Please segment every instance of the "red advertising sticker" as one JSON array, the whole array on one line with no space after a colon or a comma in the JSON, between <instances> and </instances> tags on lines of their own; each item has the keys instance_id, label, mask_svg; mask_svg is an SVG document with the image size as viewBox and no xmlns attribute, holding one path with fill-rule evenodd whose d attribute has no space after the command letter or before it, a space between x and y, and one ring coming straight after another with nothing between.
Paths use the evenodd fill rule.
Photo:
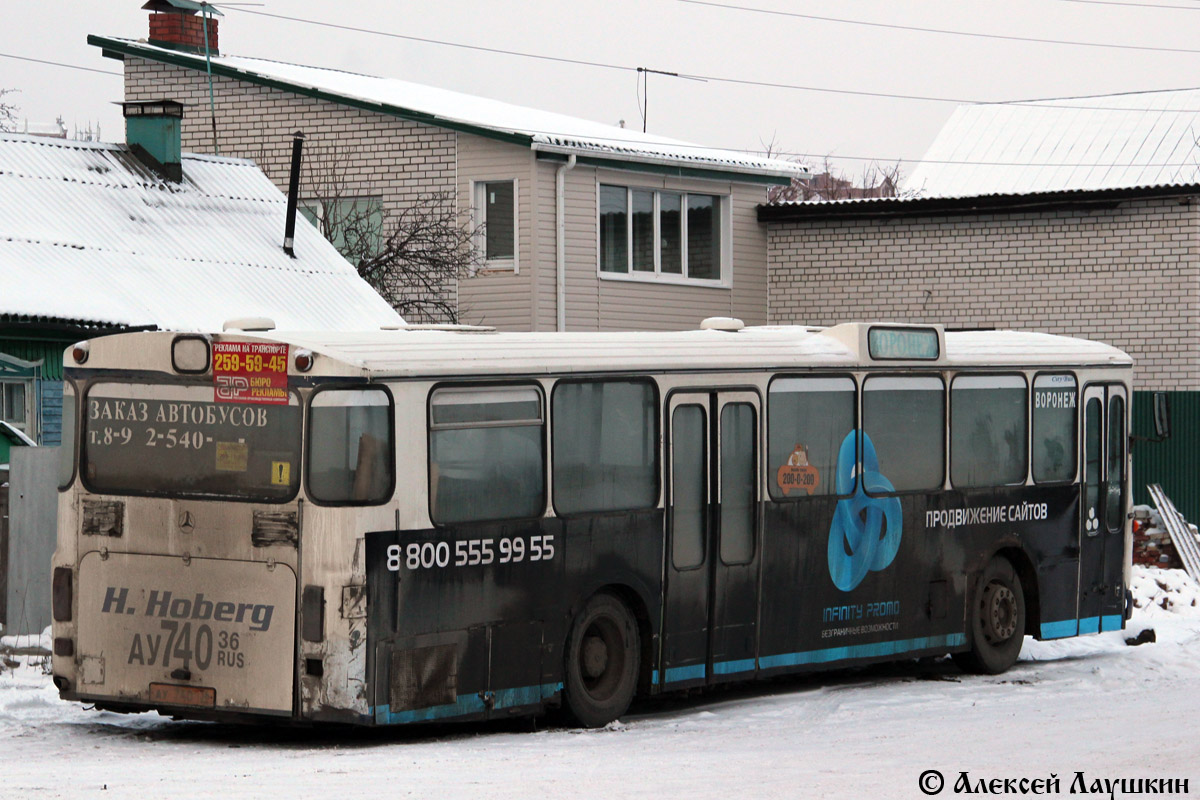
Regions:
<instances>
[{"instance_id":1,"label":"red advertising sticker","mask_svg":"<svg viewBox=\"0 0 1200 800\"><path fill-rule=\"evenodd\" d=\"M287 387L288 344L221 342L213 344L213 371L216 402L273 404L285 404L289 402Z\"/></svg>"}]
</instances>

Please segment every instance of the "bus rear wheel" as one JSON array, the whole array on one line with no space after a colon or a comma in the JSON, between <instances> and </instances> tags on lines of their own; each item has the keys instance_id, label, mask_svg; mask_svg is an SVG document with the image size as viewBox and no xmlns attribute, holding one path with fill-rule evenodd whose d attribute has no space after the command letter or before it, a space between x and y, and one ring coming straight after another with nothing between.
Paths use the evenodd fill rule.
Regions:
<instances>
[{"instance_id":1,"label":"bus rear wheel","mask_svg":"<svg viewBox=\"0 0 1200 800\"><path fill-rule=\"evenodd\" d=\"M1009 561L997 556L990 561L975 586L968 617L968 635L971 646L970 650L952 655L957 665L966 672L981 674L997 674L1005 671L1015 663L1022 647L1025 627L1025 604L1021 581Z\"/></svg>"},{"instance_id":2,"label":"bus rear wheel","mask_svg":"<svg viewBox=\"0 0 1200 800\"><path fill-rule=\"evenodd\" d=\"M565 651L564 691L567 708L577 722L586 727L600 727L616 719L627 710L636 690L640 658L640 640L636 621L624 603L611 594L601 593L592 597L574 619Z\"/></svg>"}]
</instances>

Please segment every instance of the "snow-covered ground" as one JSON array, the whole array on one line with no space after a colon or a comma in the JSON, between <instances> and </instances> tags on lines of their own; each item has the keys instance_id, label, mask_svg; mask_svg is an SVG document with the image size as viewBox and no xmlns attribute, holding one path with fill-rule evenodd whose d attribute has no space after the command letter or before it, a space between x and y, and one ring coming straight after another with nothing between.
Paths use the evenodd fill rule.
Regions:
<instances>
[{"instance_id":1,"label":"snow-covered ground","mask_svg":"<svg viewBox=\"0 0 1200 800\"><path fill-rule=\"evenodd\" d=\"M1140 605L1127 631L1053 642L1027 642L1019 664L1001 677L964 676L946 660L846 671L740 688L699 698L658 701L639 706L621 722L591 733L552 727L531 732L529 723L408 730L330 732L175 722L153 715L128 716L92 711L59 700L48 678L35 662L0 670L0 797L207 797L230 798L461 797L730 798L924 798L916 782L923 771L936 768L946 775L945 797L963 770L978 778L1058 778L1066 796L1077 770L1092 778L1188 778L1191 792L1200 795L1200 590L1183 572L1135 568L1134 588ZM1150 626L1158 641L1132 648L1123 640Z\"/></svg>"}]
</instances>

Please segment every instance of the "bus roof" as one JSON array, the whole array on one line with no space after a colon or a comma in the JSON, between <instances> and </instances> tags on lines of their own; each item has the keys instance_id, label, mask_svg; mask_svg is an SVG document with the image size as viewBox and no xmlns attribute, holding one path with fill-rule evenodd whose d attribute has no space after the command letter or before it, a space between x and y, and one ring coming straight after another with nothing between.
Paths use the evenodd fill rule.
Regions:
<instances>
[{"instance_id":1,"label":"bus roof","mask_svg":"<svg viewBox=\"0 0 1200 800\"><path fill-rule=\"evenodd\" d=\"M474 330L424 330L408 329L353 332L294 333L288 332L255 333L250 335L306 348L375 378L487 374L540 374L674 370L757 369L881 366L1028 366L1077 365L1130 366L1133 360L1122 351L1102 343L1056 335L1016 331L979 331L943 332L942 327L872 323L850 323L827 328L791 326L749 326L738 331L706 330L667 332L558 333L554 332L502 333ZM937 330L939 346L936 359L873 360L867 351L867 331L884 325L902 330Z\"/></svg>"}]
</instances>

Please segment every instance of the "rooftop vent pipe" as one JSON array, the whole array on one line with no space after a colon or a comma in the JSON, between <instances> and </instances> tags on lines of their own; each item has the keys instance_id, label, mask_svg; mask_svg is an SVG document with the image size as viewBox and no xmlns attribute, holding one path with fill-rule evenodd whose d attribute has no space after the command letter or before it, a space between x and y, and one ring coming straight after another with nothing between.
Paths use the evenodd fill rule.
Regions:
<instances>
[{"instance_id":1,"label":"rooftop vent pipe","mask_svg":"<svg viewBox=\"0 0 1200 800\"><path fill-rule=\"evenodd\" d=\"M302 148L305 137L301 130L294 133L285 228L285 233L283 249L290 257L295 258L294 247L294 238L298 197L298 191L302 158Z\"/></svg>"}]
</instances>

